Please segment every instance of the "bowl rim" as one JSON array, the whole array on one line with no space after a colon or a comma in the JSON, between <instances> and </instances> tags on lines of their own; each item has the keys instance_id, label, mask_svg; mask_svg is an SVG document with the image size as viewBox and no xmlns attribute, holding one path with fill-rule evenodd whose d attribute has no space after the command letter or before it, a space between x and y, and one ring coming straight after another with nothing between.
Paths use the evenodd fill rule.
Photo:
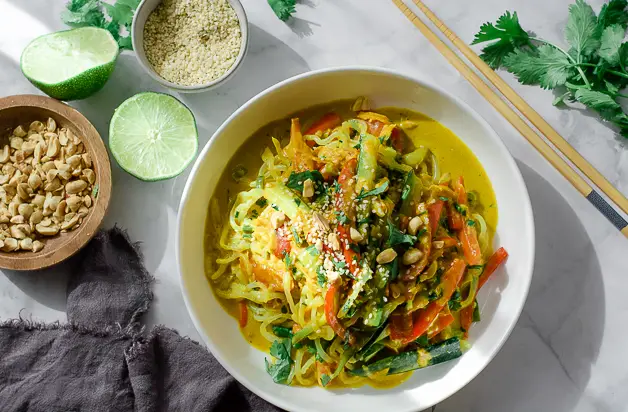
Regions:
<instances>
[{"instance_id":1,"label":"bowl rim","mask_svg":"<svg viewBox=\"0 0 628 412\"><path fill-rule=\"evenodd\" d=\"M96 174L98 189L98 194L87 217L78 229L59 235L67 237L67 241L58 245L54 248L37 252L16 253L12 254L4 253L0 254L0 268L20 271L31 270L37 270L49 267L61 262L74 255L86 245L95 235L102 222L110 204L112 186L111 167L107 150L100 134L89 120L76 109L58 100L47 96L24 94L0 98L0 112L8 109L19 108L31 108L47 110L65 119L76 127L84 131L83 141L87 141L86 150L92 156L92 162L98 169Z\"/></svg>"},{"instance_id":2,"label":"bowl rim","mask_svg":"<svg viewBox=\"0 0 628 412\"><path fill-rule=\"evenodd\" d=\"M306 78L314 77L336 72L369 72L398 77L417 83L423 87L436 92L451 100L473 117L491 136L494 142L506 155L505 161L510 164L514 177L523 189L522 195L525 201L523 218L529 224L530 234L528 253L524 261L528 263L528 281L519 302L518 309L511 323L505 332L488 355L484 364L473 373L463 384L442 393L441 399L431 405L442 402L466 386L483 371L499 352L511 334L519 319L528 296L534 269L535 249L535 229L532 208L526 184L516 163L503 141L486 120L460 98L445 90L415 76L392 69L371 66L357 65L327 68L306 72L289 78L267 88L251 98L228 117L214 133L205 145L195 161L183 190L177 216L177 230L175 238L176 261L179 277L179 282L186 308L198 333L210 352L231 375L253 393L265 400L285 410L294 410L294 405L281 398L257 389L255 384L244 375L232 368L228 361L219 354L210 338L203 332L203 328L195 313L187 291L182 271L180 256L183 211L189 201L192 183L198 176L198 171L206 156L216 143L216 137L223 133L230 123L257 101L282 88ZM412 412L416 409L399 409L395 412Z\"/></svg>"},{"instance_id":3,"label":"bowl rim","mask_svg":"<svg viewBox=\"0 0 628 412\"><path fill-rule=\"evenodd\" d=\"M133 49L136 59L140 65L152 78L163 86L182 93L193 93L207 91L215 88L221 85L233 76L240 67L248 50L249 45L248 24L248 18L246 12L240 0L227 0L234 9L237 15L241 32L241 43L240 50L236 59L230 68L218 78L206 83L198 85L180 85L169 81L165 79L156 72L148 61L143 47L144 27L145 23L140 27L137 21L141 10L149 5L149 3L155 2L155 6L151 12L160 4L162 0L142 0L135 11L130 32ZM140 47L140 37L142 46Z\"/></svg>"}]
</instances>

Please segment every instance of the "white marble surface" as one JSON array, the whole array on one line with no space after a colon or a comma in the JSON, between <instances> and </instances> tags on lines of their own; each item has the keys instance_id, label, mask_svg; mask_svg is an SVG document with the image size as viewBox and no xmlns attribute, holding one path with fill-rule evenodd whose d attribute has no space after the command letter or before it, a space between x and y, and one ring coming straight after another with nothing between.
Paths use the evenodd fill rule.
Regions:
<instances>
[{"instance_id":1,"label":"white marble surface","mask_svg":"<svg viewBox=\"0 0 628 412\"><path fill-rule=\"evenodd\" d=\"M293 75L322 67L358 64L390 67L427 79L452 92L471 104L496 129L518 162L530 192L537 226L537 258L531 291L522 316L508 342L487 369L461 391L434 408L442 412L503 411L521 412L538 411L628 411L628 353L625 349L628 281L628 242L548 164L446 62L388 0L300 0L295 18L287 25L276 19L264 0L242 0L250 20L251 48L240 71L227 85L213 92L179 96L193 111L199 123L201 146L232 111L262 89ZM178 329L183 334L198 339L181 297L175 261L174 238L178 202L188 173L161 183L143 183L126 174L113 162L114 195L105 226L116 224L128 229L131 238L142 242L147 267L156 278L154 303L147 320ZM551 92L518 85L509 75L501 73L554 126L624 194L628 194L628 143L587 113L553 108ZM37 35L64 28L58 17L64 2L60 0L0 0L0 96L38 92L20 74L17 62L23 46ZM561 41L569 0L497 0L451 1L427 0L427 4L467 42L483 21L493 20L506 9L517 10L524 27L546 38ZM35 273L4 272L0 277L0 319L22 316L48 321L65 320L65 271L63 267ZM145 90L164 91L141 70L132 53L123 53L107 87L89 99L73 104L91 120L106 140L109 120L115 107L127 97ZM596 10L603 1L594 0Z\"/></svg>"}]
</instances>

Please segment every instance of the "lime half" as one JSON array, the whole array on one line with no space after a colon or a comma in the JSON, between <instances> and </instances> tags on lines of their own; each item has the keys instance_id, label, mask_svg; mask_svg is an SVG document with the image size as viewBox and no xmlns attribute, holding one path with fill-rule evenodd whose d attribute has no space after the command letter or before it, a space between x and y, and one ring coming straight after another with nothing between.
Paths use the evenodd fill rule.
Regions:
<instances>
[{"instance_id":1,"label":"lime half","mask_svg":"<svg viewBox=\"0 0 628 412\"><path fill-rule=\"evenodd\" d=\"M138 94L124 101L115 111L110 123L109 146L114 158L124 170L140 179L150 181L167 179L180 174L195 157L198 146L198 136L195 119L191 111L174 97L159 93L148 92Z\"/></svg>"},{"instance_id":2,"label":"lime half","mask_svg":"<svg viewBox=\"0 0 628 412\"><path fill-rule=\"evenodd\" d=\"M50 96L62 100L74 100L86 98L102 88L109 78L114 69L119 50L117 43L109 31L103 29L91 27L85 27L44 35L37 38L27 45L21 56L21 69L26 78L38 88Z\"/></svg>"}]
</instances>

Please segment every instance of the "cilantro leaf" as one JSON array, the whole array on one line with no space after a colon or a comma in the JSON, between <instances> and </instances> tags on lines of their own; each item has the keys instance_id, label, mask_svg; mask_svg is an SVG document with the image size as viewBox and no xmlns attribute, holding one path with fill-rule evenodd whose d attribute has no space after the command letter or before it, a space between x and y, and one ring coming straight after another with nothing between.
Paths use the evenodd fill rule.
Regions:
<instances>
[{"instance_id":1,"label":"cilantro leaf","mask_svg":"<svg viewBox=\"0 0 628 412\"><path fill-rule=\"evenodd\" d=\"M116 3L116 4L120 4L125 5L134 10L138 7L141 1L142 0L117 0Z\"/></svg>"},{"instance_id":2,"label":"cilantro leaf","mask_svg":"<svg viewBox=\"0 0 628 412\"><path fill-rule=\"evenodd\" d=\"M380 185L380 186L366 192L362 189L356 198L356 200L361 200L367 197L379 195L385 192L388 190L389 182L387 181Z\"/></svg>"},{"instance_id":3,"label":"cilantro leaf","mask_svg":"<svg viewBox=\"0 0 628 412\"><path fill-rule=\"evenodd\" d=\"M481 320L479 308L479 306L477 302L477 300L475 300L474 305L473 318L473 322L480 322Z\"/></svg>"},{"instance_id":4,"label":"cilantro leaf","mask_svg":"<svg viewBox=\"0 0 628 412\"><path fill-rule=\"evenodd\" d=\"M399 272L399 259L397 256L393 261L385 265L388 268L389 272L389 276L391 281L395 280L398 276Z\"/></svg>"},{"instance_id":5,"label":"cilantro leaf","mask_svg":"<svg viewBox=\"0 0 628 412\"><path fill-rule=\"evenodd\" d=\"M583 0L576 0L575 3L569 6L569 14L567 24L565 30L565 37L567 41L571 46L576 58L575 60L579 63L582 61L582 57L591 55L599 47L600 41L599 39L600 35L597 28L597 18L592 8Z\"/></svg>"},{"instance_id":6,"label":"cilantro leaf","mask_svg":"<svg viewBox=\"0 0 628 412\"><path fill-rule=\"evenodd\" d=\"M429 346L429 342L428 338L427 333L425 333L415 340L415 343L420 347L425 347Z\"/></svg>"},{"instance_id":7,"label":"cilantro leaf","mask_svg":"<svg viewBox=\"0 0 628 412\"><path fill-rule=\"evenodd\" d=\"M323 387L326 387L329 383L331 380L330 376L326 374L322 374L321 377L321 383Z\"/></svg>"},{"instance_id":8,"label":"cilantro leaf","mask_svg":"<svg viewBox=\"0 0 628 412\"><path fill-rule=\"evenodd\" d=\"M127 5L117 2L114 5L103 2L102 5L111 19L112 22L116 22L118 25L129 26L131 25L133 18L133 10Z\"/></svg>"},{"instance_id":9,"label":"cilantro leaf","mask_svg":"<svg viewBox=\"0 0 628 412\"><path fill-rule=\"evenodd\" d=\"M305 249L308 253L311 256L315 257L319 256L320 253L319 252L315 245L310 245Z\"/></svg>"},{"instance_id":10,"label":"cilantro leaf","mask_svg":"<svg viewBox=\"0 0 628 412\"><path fill-rule=\"evenodd\" d=\"M512 14L508 11L499 17L495 24L491 23L485 23L480 27L480 31L476 34L472 44L477 44L485 42L497 40L483 49L480 57L490 66L495 69L499 68L502 64L504 58L517 49L526 46L532 47L528 33L520 26L516 11Z\"/></svg>"},{"instance_id":11,"label":"cilantro leaf","mask_svg":"<svg viewBox=\"0 0 628 412\"><path fill-rule=\"evenodd\" d=\"M272 9L279 19L283 21L287 21L295 11L295 6L296 0L268 0L268 3Z\"/></svg>"},{"instance_id":12,"label":"cilantro leaf","mask_svg":"<svg viewBox=\"0 0 628 412\"><path fill-rule=\"evenodd\" d=\"M507 70L515 75L522 84L537 84L546 89L551 89L565 84L570 77L574 74L574 70L567 56L555 47L548 45L543 45L538 48L538 53L534 53L526 50L519 49L505 58L503 63Z\"/></svg>"},{"instance_id":13,"label":"cilantro leaf","mask_svg":"<svg viewBox=\"0 0 628 412\"><path fill-rule=\"evenodd\" d=\"M274 383L285 384L289 384L288 380L292 366L291 351L292 347L290 338L285 338L280 341L275 340L271 346L270 353L276 359L274 363L271 363L265 358L265 365L267 373L272 376Z\"/></svg>"},{"instance_id":14,"label":"cilantro leaf","mask_svg":"<svg viewBox=\"0 0 628 412\"><path fill-rule=\"evenodd\" d=\"M61 14L62 21L67 25L73 27L84 27L88 26L103 27L106 23L104 15L100 7L100 0L72 0L66 4L66 9Z\"/></svg>"},{"instance_id":15,"label":"cilantro leaf","mask_svg":"<svg viewBox=\"0 0 628 412\"><path fill-rule=\"evenodd\" d=\"M605 28L601 36L601 40L600 47L598 51L598 55L612 66L616 66L620 60L620 50L625 34L625 29L619 25L612 25Z\"/></svg>"},{"instance_id":16,"label":"cilantro leaf","mask_svg":"<svg viewBox=\"0 0 628 412\"><path fill-rule=\"evenodd\" d=\"M410 235L402 233L389 219L388 223L388 227L389 237L386 244L390 247L398 245L402 245L406 244L412 246L416 241L418 237Z\"/></svg>"},{"instance_id":17,"label":"cilantro leaf","mask_svg":"<svg viewBox=\"0 0 628 412\"><path fill-rule=\"evenodd\" d=\"M317 271L317 281L319 285L319 286L324 287L327 281L327 277L325 271L322 266L320 266Z\"/></svg>"},{"instance_id":18,"label":"cilantro leaf","mask_svg":"<svg viewBox=\"0 0 628 412\"><path fill-rule=\"evenodd\" d=\"M131 50L133 50L132 41L131 37L129 36L123 36L125 37L120 37L117 39L120 49Z\"/></svg>"},{"instance_id":19,"label":"cilantro leaf","mask_svg":"<svg viewBox=\"0 0 628 412\"><path fill-rule=\"evenodd\" d=\"M451 311L455 312L460 310L461 308L461 295L460 290L456 289L448 302L448 306L450 310Z\"/></svg>"},{"instance_id":20,"label":"cilantro leaf","mask_svg":"<svg viewBox=\"0 0 628 412\"><path fill-rule=\"evenodd\" d=\"M291 329L286 327L276 325L272 325L272 330L274 334L278 337L283 338L292 338L293 334Z\"/></svg>"},{"instance_id":21,"label":"cilantro leaf","mask_svg":"<svg viewBox=\"0 0 628 412\"><path fill-rule=\"evenodd\" d=\"M597 26L600 33L607 27L613 25L619 25L625 29L628 25L628 13L624 12L628 4L628 0L611 0L611 1L603 5L597 20Z\"/></svg>"},{"instance_id":22,"label":"cilantro leaf","mask_svg":"<svg viewBox=\"0 0 628 412\"><path fill-rule=\"evenodd\" d=\"M129 31L135 11L139 3L139 0L118 0L113 4L100 0L71 0L66 4L66 8L61 14L61 20L70 27L96 27L105 29L109 31L117 42L120 48L132 50L132 42L129 35L121 36L120 31L121 27L125 27ZM104 10L108 18L105 15Z\"/></svg>"},{"instance_id":23,"label":"cilantro leaf","mask_svg":"<svg viewBox=\"0 0 628 412\"><path fill-rule=\"evenodd\" d=\"M610 96L598 91L583 89L578 89L575 93L575 98L581 103L598 112L603 119L613 122L626 122L628 126L627 117L623 112L621 106Z\"/></svg>"},{"instance_id":24,"label":"cilantro leaf","mask_svg":"<svg viewBox=\"0 0 628 412\"><path fill-rule=\"evenodd\" d=\"M291 173L286 184L287 187L296 191L301 192L303 191L303 185L306 180L309 179L314 183L314 187L321 185L324 179L321 173L317 169L312 171L305 171L300 173L296 173L292 172Z\"/></svg>"},{"instance_id":25,"label":"cilantro leaf","mask_svg":"<svg viewBox=\"0 0 628 412\"><path fill-rule=\"evenodd\" d=\"M414 174L411 170L406 176L401 197L402 200L406 200L412 191L413 188Z\"/></svg>"},{"instance_id":26,"label":"cilantro leaf","mask_svg":"<svg viewBox=\"0 0 628 412\"><path fill-rule=\"evenodd\" d=\"M619 53L619 62L621 66L624 70L628 65L628 43L626 42L620 46Z\"/></svg>"},{"instance_id":27,"label":"cilantro leaf","mask_svg":"<svg viewBox=\"0 0 628 412\"><path fill-rule=\"evenodd\" d=\"M336 211L335 213L337 222L340 224L344 225L349 223L349 220L345 213L341 211Z\"/></svg>"},{"instance_id":28,"label":"cilantro leaf","mask_svg":"<svg viewBox=\"0 0 628 412\"><path fill-rule=\"evenodd\" d=\"M293 226L291 229L295 242L297 245L301 245L302 241L296 228Z\"/></svg>"},{"instance_id":29,"label":"cilantro leaf","mask_svg":"<svg viewBox=\"0 0 628 412\"><path fill-rule=\"evenodd\" d=\"M606 80L604 80L605 86L608 92L612 94L618 93L619 91L619 87L618 87L614 84Z\"/></svg>"}]
</instances>

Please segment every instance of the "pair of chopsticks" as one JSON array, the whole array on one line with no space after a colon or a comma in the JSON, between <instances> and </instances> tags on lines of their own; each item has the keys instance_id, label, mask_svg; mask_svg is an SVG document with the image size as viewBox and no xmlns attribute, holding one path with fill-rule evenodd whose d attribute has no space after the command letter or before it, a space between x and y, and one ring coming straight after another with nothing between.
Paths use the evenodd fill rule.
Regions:
<instances>
[{"instance_id":1,"label":"pair of chopsticks","mask_svg":"<svg viewBox=\"0 0 628 412\"><path fill-rule=\"evenodd\" d=\"M598 171L589 163L499 76L454 33L420 0L411 0L455 47L501 92L501 96L495 92L451 49L412 11L400 0L391 0L401 11L421 32L428 40L491 105L534 146L541 155L548 161L618 229L628 238L628 222L582 177L520 116L522 116L539 130L542 135L548 140L602 192L624 212L628 215L628 200ZM520 113L515 112L503 99L510 102Z\"/></svg>"}]
</instances>

